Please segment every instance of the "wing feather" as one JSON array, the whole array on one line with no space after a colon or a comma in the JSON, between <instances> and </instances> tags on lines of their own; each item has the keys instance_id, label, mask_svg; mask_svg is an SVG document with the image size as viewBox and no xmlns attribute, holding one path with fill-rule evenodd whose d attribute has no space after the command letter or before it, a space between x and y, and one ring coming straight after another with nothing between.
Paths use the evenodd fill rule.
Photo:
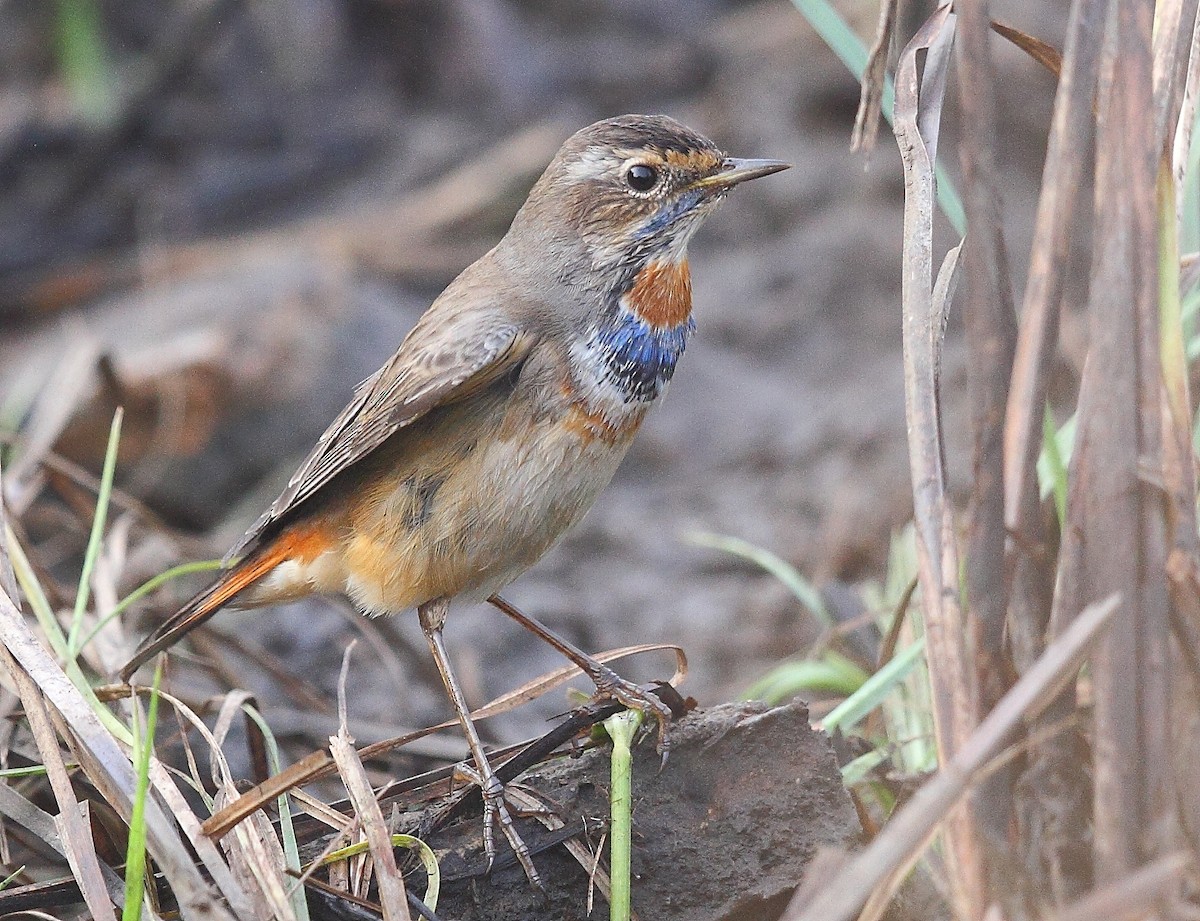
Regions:
<instances>
[{"instance_id":1,"label":"wing feather","mask_svg":"<svg viewBox=\"0 0 1200 921\"><path fill-rule=\"evenodd\" d=\"M380 447L386 440L436 407L462 399L493 382L526 359L538 337L516 324L475 312L469 319L429 313L417 324L396 353L383 367L357 387L354 397L329 426L273 504L227 556L227 561L241 556L267 528L308 499L330 480Z\"/></svg>"}]
</instances>

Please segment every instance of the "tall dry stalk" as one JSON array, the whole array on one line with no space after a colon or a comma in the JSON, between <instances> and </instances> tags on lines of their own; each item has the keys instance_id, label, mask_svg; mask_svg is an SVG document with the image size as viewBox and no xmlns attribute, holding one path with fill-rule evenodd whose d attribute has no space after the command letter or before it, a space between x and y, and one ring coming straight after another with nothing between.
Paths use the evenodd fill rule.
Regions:
<instances>
[{"instance_id":1,"label":"tall dry stalk","mask_svg":"<svg viewBox=\"0 0 1200 921\"><path fill-rule=\"evenodd\" d=\"M1194 819L1198 813L1200 720L1194 717L1200 673L1200 537L1197 533L1195 456L1176 238L1196 107L1200 37L1195 0L1075 0L1071 7L1055 105L1020 314L1014 308L997 162L999 85L992 65L989 3L960 3L939 9L901 55L897 66L895 126L907 177L902 318L914 508L940 773L822 893L809 887L788 918L877 917L883 900L942 824L947 889L959 919L1104 916L1184 917L1182 878L1196 869ZM963 188L968 227L961 262L970 416L963 420L942 419L936 377L944 310L933 283L933 175L948 48L956 46ZM1086 306L1089 346L1080 388L1061 539L1053 505L1041 497L1037 465L1043 442L1047 392L1072 250L1091 240ZM1077 617L1109 599L1116 612L1090 652L1088 677L997 730L997 717L1078 626ZM969 426L975 448L968 508L949 507L943 461L945 426ZM993 754L1008 746L1009 755L966 778L963 758L987 741Z\"/></svg>"}]
</instances>

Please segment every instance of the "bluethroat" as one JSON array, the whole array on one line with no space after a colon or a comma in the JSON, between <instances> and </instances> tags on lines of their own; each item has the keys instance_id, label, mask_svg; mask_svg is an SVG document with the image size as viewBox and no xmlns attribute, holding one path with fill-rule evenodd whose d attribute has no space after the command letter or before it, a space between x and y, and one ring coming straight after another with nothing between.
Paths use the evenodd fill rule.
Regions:
<instances>
[{"instance_id":1,"label":"bluethroat","mask_svg":"<svg viewBox=\"0 0 1200 921\"><path fill-rule=\"evenodd\" d=\"M441 633L450 602L491 599L579 665L603 694L658 720L661 746L670 712L658 697L624 679L493 595L534 563L584 514L614 474L652 403L663 393L694 330L687 245L694 233L736 184L788 168L782 161L729 159L709 140L668 117L631 115L600 121L569 137L537 182L502 240L452 282L425 313L386 364L362 384L291 478L285 490L231 551L219 577L144 641L122 671L123 679L226 605L243 608L283 602L314 593L344 593L371 616L415 608L441 678L466 735L485 803L484 840L489 859L494 856L493 825L497 823L532 881L538 880L448 661Z\"/></svg>"}]
</instances>

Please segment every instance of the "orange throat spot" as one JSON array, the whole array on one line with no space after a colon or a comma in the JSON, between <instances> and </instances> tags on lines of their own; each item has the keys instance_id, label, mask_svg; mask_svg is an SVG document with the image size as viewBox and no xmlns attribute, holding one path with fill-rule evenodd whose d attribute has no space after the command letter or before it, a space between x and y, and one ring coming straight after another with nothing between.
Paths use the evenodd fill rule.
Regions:
<instances>
[{"instance_id":1,"label":"orange throat spot","mask_svg":"<svg viewBox=\"0 0 1200 921\"><path fill-rule=\"evenodd\" d=\"M649 325L662 329L673 328L687 321L691 311L691 286L689 266L685 258L677 262L658 260L651 261L638 273L634 284L624 296L628 308Z\"/></svg>"}]
</instances>

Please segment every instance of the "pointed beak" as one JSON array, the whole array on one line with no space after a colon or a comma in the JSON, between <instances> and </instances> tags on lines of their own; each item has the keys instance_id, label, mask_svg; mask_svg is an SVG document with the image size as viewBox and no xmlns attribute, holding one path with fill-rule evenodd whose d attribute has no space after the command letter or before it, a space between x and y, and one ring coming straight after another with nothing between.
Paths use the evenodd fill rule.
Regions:
<instances>
[{"instance_id":1,"label":"pointed beak","mask_svg":"<svg viewBox=\"0 0 1200 921\"><path fill-rule=\"evenodd\" d=\"M772 174L789 168L790 164L781 161L766 159L750 159L726 158L718 171L691 184L691 188L713 191L725 191L740 183Z\"/></svg>"}]
</instances>

